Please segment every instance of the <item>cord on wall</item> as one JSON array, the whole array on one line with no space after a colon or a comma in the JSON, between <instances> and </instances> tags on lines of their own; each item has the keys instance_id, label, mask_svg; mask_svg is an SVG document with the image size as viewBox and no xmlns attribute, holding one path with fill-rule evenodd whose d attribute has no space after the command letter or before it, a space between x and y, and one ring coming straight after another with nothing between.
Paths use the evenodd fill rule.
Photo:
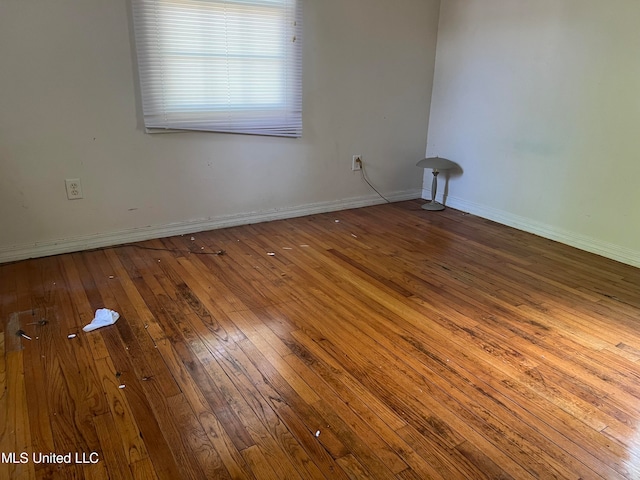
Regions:
<instances>
[{"instance_id":1,"label":"cord on wall","mask_svg":"<svg viewBox=\"0 0 640 480\"><path fill-rule=\"evenodd\" d=\"M391 201L389 200L380 193L372 184L368 179L367 176L365 169L364 162L360 159L356 161L360 164L361 170L361 174L364 181L387 203L391 203Z\"/></svg>"}]
</instances>

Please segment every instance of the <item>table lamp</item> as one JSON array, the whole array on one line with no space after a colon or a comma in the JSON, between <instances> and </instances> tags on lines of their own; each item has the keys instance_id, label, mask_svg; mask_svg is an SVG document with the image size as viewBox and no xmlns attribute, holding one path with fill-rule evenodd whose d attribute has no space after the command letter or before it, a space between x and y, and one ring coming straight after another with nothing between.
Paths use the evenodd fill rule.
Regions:
<instances>
[{"instance_id":1,"label":"table lamp","mask_svg":"<svg viewBox=\"0 0 640 480\"><path fill-rule=\"evenodd\" d=\"M431 201L422 205L423 209L431 211L445 210L444 205L436 201L437 183L437 177L440 170L447 170L455 168L457 164L450 160L438 157L429 157L421 160L417 163L417 166L423 168L431 168L433 171L433 176L431 192L432 196Z\"/></svg>"}]
</instances>

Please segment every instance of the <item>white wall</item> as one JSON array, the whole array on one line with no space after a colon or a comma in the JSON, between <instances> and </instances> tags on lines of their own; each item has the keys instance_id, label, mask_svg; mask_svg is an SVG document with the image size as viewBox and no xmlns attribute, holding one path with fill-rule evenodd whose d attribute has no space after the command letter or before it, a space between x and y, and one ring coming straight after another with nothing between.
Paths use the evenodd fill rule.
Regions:
<instances>
[{"instance_id":1,"label":"white wall","mask_svg":"<svg viewBox=\"0 0 640 480\"><path fill-rule=\"evenodd\" d=\"M640 45L640 3L636 0L541 0L528 2L508 0L442 0L427 153L447 157L460 163L465 173L449 182L449 205L629 263L640 266ZM425 186L430 186L430 177L425 177ZM424 198L430 198L430 192L425 189Z\"/></svg>"},{"instance_id":2,"label":"white wall","mask_svg":"<svg viewBox=\"0 0 640 480\"><path fill-rule=\"evenodd\" d=\"M423 178L414 163L423 156L425 147L438 18L439 0L304 0L304 131L301 140L204 133L150 135L142 132L130 32L130 6L127 0L2 0L0 8L0 261L223 225L340 208L376 202L378 198L350 168L352 154L362 154L371 180L386 194L395 198L419 197ZM85 199L72 201L65 199L64 178L81 178Z\"/></svg>"}]
</instances>

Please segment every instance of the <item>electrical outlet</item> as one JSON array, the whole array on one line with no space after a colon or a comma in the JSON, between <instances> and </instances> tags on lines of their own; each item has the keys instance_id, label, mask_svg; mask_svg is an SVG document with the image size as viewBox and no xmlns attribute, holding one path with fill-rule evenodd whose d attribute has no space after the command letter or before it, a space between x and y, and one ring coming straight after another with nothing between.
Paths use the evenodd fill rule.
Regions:
<instances>
[{"instance_id":1,"label":"electrical outlet","mask_svg":"<svg viewBox=\"0 0 640 480\"><path fill-rule=\"evenodd\" d=\"M66 179L65 181L67 196L69 200L79 199L83 198L82 188L80 180L81 179L76 178L72 179Z\"/></svg>"},{"instance_id":2,"label":"electrical outlet","mask_svg":"<svg viewBox=\"0 0 640 480\"><path fill-rule=\"evenodd\" d=\"M357 171L362 169L362 156L360 155L353 155L352 160L352 171Z\"/></svg>"}]
</instances>

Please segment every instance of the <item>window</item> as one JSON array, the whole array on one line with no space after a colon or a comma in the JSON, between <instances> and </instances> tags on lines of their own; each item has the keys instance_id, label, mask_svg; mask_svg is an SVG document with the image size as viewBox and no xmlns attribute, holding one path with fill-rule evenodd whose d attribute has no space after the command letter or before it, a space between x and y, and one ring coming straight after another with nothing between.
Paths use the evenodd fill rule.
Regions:
<instances>
[{"instance_id":1,"label":"window","mask_svg":"<svg viewBox=\"0 0 640 480\"><path fill-rule=\"evenodd\" d=\"M172 130L194 130L295 137L301 136L302 122L301 9L299 0L133 0L133 14L144 119L148 132Z\"/></svg>"}]
</instances>

